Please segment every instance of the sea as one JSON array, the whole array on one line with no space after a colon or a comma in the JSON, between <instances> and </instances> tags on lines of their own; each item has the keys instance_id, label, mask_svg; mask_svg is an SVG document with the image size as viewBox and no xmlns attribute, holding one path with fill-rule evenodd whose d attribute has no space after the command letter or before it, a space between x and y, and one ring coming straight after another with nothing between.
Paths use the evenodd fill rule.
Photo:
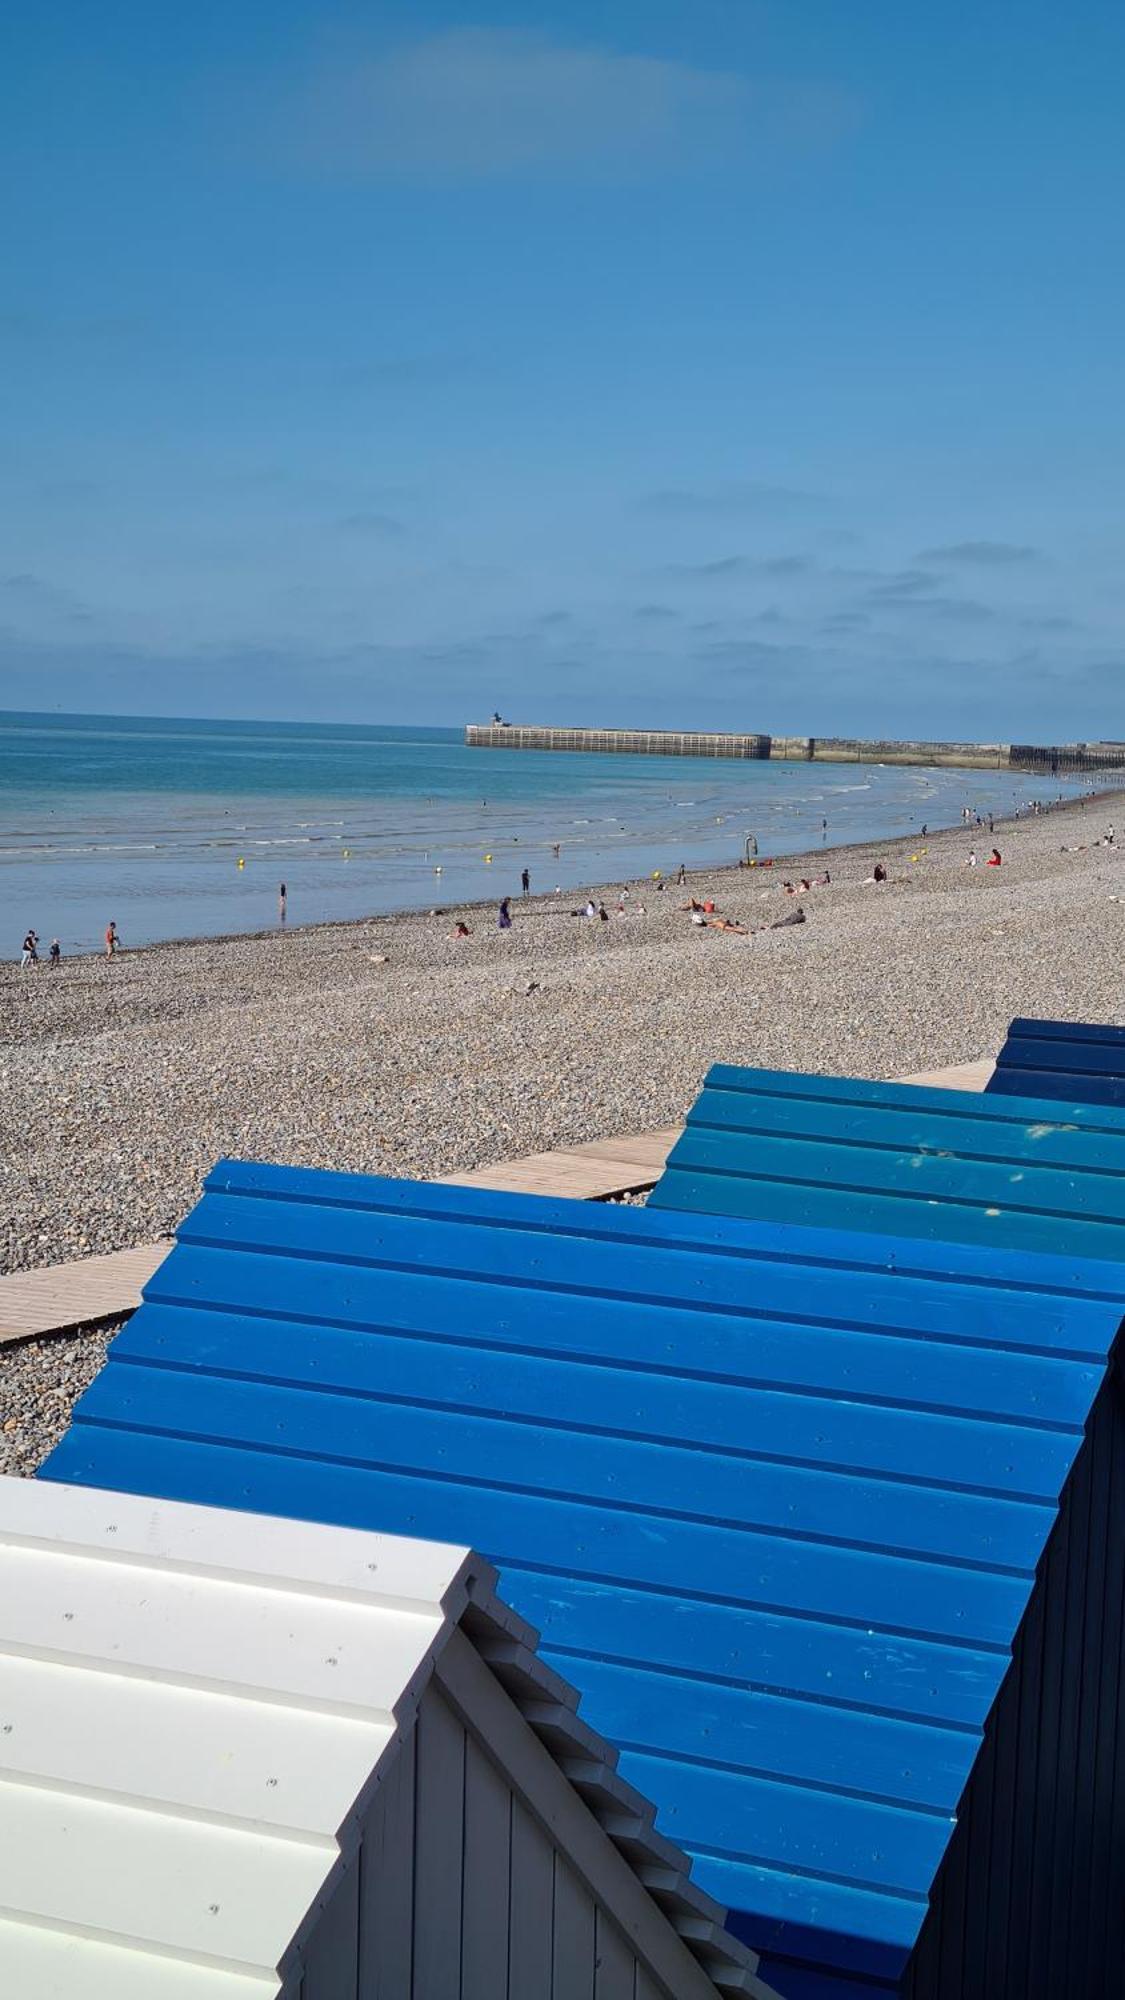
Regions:
<instances>
[{"instance_id":1,"label":"sea","mask_svg":"<svg viewBox=\"0 0 1125 2000\"><path fill-rule=\"evenodd\" d=\"M469 749L460 730L0 712L0 954L16 954L29 925L47 942L57 936L66 955L97 947L111 918L125 947L172 939L254 932L277 925L279 885L285 881L290 926L490 899L517 892L526 866L533 894L652 876L733 864L754 847L761 858L958 824L964 807L1004 815L1042 793L1045 781L1010 773Z\"/></svg>"}]
</instances>

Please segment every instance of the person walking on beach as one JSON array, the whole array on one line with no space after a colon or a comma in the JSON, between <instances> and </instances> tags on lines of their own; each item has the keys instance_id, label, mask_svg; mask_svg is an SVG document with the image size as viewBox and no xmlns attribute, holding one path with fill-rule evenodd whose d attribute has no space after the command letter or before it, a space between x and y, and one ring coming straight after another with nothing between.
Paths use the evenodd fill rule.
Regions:
<instances>
[{"instance_id":1,"label":"person walking on beach","mask_svg":"<svg viewBox=\"0 0 1125 2000\"><path fill-rule=\"evenodd\" d=\"M287 914L287 884L283 881L279 884L278 905L279 922L285 923Z\"/></svg>"},{"instance_id":2,"label":"person walking on beach","mask_svg":"<svg viewBox=\"0 0 1125 2000\"><path fill-rule=\"evenodd\" d=\"M677 876L677 886L684 886L686 882L686 867L682 860L679 866Z\"/></svg>"},{"instance_id":3,"label":"person walking on beach","mask_svg":"<svg viewBox=\"0 0 1125 2000\"><path fill-rule=\"evenodd\" d=\"M30 927L24 938L22 949L21 967L26 967L38 964L38 936Z\"/></svg>"},{"instance_id":4,"label":"person walking on beach","mask_svg":"<svg viewBox=\"0 0 1125 2000\"><path fill-rule=\"evenodd\" d=\"M118 944L117 929L115 922L111 921L107 927L105 935L105 955L111 959L116 953Z\"/></svg>"},{"instance_id":5,"label":"person walking on beach","mask_svg":"<svg viewBox=\"0 0 1125 2000\"><path fill-rule=\"evenodd\" d=\"M61 961L61 947L58 939L54 938L51 942L49 953L49 962L52 970L57 970Z\"/></svg>"},{"instance_id":6,"label":"person walking on beach","mask_svg":"<svg viewBox=\"0 0 1125 2000\"><path fill-rule=\"evenodd\" d=\"M498 927L502 932L512 927L509 904L511 899L506 897L500 902L498 913Z\"/></svg>"},{"instance_id":7,"label":"person walking on beach","mask_svg":"<svg viewBox=\"0 0 1125 2000\"><path fill-rule=\"evenodd\" d=\"M521 874L521 887L523 896L526 897L530 894L530 875L528 867L524 867Z\"/></svg>"}]
</instances>

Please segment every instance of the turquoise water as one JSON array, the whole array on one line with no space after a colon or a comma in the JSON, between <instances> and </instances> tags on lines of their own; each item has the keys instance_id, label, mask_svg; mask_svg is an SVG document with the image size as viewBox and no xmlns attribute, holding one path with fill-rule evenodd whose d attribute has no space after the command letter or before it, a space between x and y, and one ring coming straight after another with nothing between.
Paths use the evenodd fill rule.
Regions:
<instances>
[{"instance_id":1,"label":"turquoise water","mask_svg":"<svg viewBox=\"0 0 1125 2000\"><path fill-rule=\"evenodd\" d=\"M763 856L957 823L963 805L1003 814L1042 791L1044 781L973 772L469 750L456 730L0 714L0 952L15 953L29 923L45 942L57 934L66 953L95 947L112 917L125 944L262 929L276 923L278 884L287 882L289 923L313 922L516 894L524 865L537 892L595 883L737 861L752 833Z\"/></svg>"}]
</instances>

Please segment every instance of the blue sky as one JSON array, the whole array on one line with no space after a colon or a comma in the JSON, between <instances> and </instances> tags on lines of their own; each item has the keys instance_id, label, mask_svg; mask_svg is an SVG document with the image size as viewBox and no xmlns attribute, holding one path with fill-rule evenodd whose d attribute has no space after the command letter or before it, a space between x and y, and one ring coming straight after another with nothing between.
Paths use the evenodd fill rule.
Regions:
<instances>
[{"instance_id":1,"label":"blue sky","mask_svg":"<svg viewBox=\"0 0 1125 2000\"><path fill-rule=\"evenodd\" d=\"M1121 109L1125 14L1119 5L963 0L937 8L886 0L666 0L479 7L197 0L187 8L43 3L9 12L0 40L0 145L7 191L0 304L0 706L452 723L492 711L534 720L1030 739L1125 734L1125 278Z\"/></svg>"}]
</instances>

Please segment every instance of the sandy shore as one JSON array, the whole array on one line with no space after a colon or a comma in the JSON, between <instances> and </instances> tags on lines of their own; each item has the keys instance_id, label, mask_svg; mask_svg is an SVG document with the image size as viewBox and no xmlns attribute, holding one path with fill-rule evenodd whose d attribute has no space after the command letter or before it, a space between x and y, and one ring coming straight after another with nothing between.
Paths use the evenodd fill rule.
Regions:
<instances>
[{"instance_id":1,"label":"sandy shore","mask_svg":"<svg viewBox=\"0 0 1125 2000\"><path fill-rule=\"evenodd\" d=\"M525 1152L675 1121L715 1059L877 1076L960 1061L994 1050L1015 1012L1125 1021L1125 793L996 828L1004 867L983 867L991 840L959 830L931 836L921 857L916 841L820 852L763 870L710 871L689 878L695 895L714 894L721 911L756 928L749 938L693 928L675 889L634 884L629 915L617 915L618 890L607 891L608 924L573 918L580 894L514 903L514 929L500 935L492 908L464 912L472 937L450 940L454 911L124 952L113 964L89 957L27 974L11 963L0 969L0 1113L4 1127L2 1268L15 1269L125 1246L169 1232L196 1199L201 1177L220 1154L426 1177ZM793 909L781 881L828 866L834 880L805 899L809 919L800 929L759 930ZM1121 848L1094 846L1111 820L1123 829ZM863 886L879 858L893 876L886 888ZM964 866L974 843L982 866Z\"/></svg>"}]
</instances>

